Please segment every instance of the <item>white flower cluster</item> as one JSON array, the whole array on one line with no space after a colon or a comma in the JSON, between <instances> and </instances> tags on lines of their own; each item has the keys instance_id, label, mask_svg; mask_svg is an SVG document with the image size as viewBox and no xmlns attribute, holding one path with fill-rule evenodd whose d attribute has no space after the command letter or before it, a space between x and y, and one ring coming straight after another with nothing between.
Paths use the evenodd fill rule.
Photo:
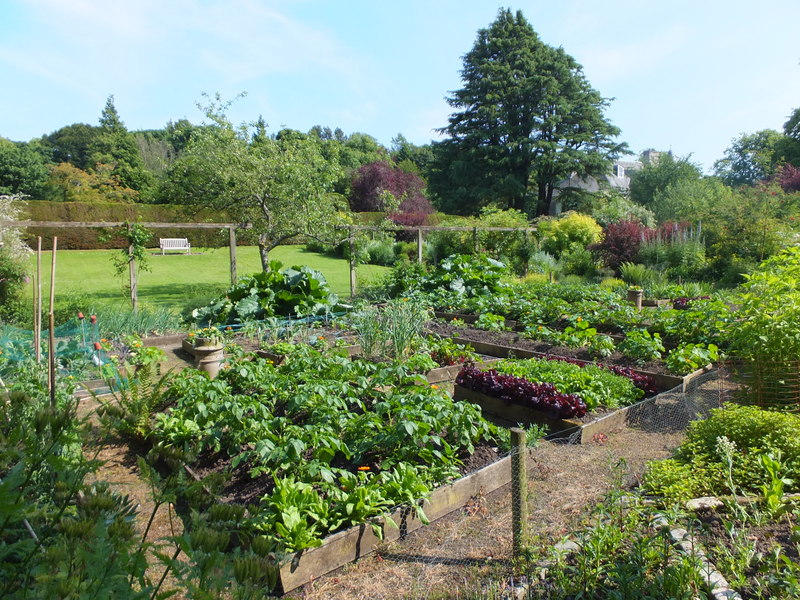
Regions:
<instances>
[{"instance_id":1,"label":"white flower cluster","mask_svg":"<svg viewBox=\"0 0 800 600\"><path fill-rule=\"evenodd\" d=\"M19 228L0 226L0 249L7 251L13 258L18 259L22 258L31 251L22 241ZM0 194L0 221L9 221L18 219L22 208L20 204L25 195L20 194L10 195L4 195Z\"/></svg>"}]
</instances>

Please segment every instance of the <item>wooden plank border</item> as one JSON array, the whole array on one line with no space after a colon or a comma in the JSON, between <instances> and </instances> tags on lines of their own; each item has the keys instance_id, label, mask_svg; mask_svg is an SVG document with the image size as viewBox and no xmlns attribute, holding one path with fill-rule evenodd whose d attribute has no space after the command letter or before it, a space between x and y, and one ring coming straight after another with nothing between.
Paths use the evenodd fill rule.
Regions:
<instances>
[{"instance_id":1,"label":"wooden plank border","mask_svg":"<svg viewBox=\"0 0 800 600\"><path fill-rule=\"evenodd\" d=\"M297 554L280 568L280 585L283 593L287 593L310 581L344 565L371 554L379 544L400 539L423 526L413 509L406 507L395 510L390 516L400 527L383 526L384 540L377 539L369 525L360 525L334 534L324 539L322 546ZM473 497L479 494L488 494L511 482L511 457L508 456L452 483L437 487L422 505L428 519L433 522L463 507Z\"/></svg>"}]
</instances>

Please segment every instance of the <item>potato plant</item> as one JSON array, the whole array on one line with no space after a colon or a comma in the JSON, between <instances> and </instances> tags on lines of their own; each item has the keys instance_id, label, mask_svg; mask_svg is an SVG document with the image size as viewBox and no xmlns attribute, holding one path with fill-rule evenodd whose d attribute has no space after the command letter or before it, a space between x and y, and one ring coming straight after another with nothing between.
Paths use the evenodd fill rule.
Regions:
<instances>
[{"instance_id":1,"label":"potato plant","mask_svg":"<svg viewBox=\"0 0 800 600\"><path fill-rule=\"evenodd\" d=\"M326 534L382 516L395 506L415 502L426 496L435 485L458 476L461 459L472 453L477 443L506 444L508 434L482 418L479 408L468 403L455 403L435 386L422 385L404 364L396 362L376 364L318 352L302 345L289 361L278 368L263 361L238 361L213 381L189 370L177 377L170 392L175 402L170 411L157 416L153 432L161 449L178 448L191 454L216 453L231 457L233 468L246 467L253 478L267 475L273 482L265 488L259 510L251 515L253 530L270 537L278 549L293 552L318 545Z\"/></svg>"}]
</instances>

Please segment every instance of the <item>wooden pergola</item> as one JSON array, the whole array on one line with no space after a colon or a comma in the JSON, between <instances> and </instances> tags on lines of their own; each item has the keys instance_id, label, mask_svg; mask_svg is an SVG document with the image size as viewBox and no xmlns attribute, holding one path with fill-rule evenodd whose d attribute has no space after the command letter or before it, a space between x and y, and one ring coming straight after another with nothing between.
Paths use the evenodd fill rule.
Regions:
<instances>
[{"instance_id":1,"label":"wooden pergola","mask_svg":"<svg viewBox=\"0 0 800 600\"><path fill-rule=\"evenodd\" d=\"M232 223L171 223L137 222L135 223L149 229L170 228L199 229L229 229L230 266L231 285L235 285L237 278L236 245L236 230L248 226ZM0 227L9 227L22 228L26 227L69 228L110 228L127 226L132 227L132 222L74 222L52 221L0 221ZM135 259L133 257L133 247L129 246L128 250L129 254L130 291L132 306L135 310L138 306L138 288Z\"/></svg>"}]
</instances>

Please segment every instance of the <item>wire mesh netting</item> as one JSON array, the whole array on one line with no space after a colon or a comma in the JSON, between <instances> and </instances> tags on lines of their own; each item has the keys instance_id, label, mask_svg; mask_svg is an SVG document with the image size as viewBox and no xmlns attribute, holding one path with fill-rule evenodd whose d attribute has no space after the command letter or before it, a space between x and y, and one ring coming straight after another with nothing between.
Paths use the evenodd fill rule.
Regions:
<instances>
[{"instance_id":1,"label":"wire mesh netting","mask_svg":"<svg viewBox=\"0 0 800 600\"><path fill-rule=\"evenodd\" d=\"M571 531L587 507L598 501L613 488L637 485L649 460L667 458L682 440L689 422L706 416L725 401L731 382L721 383L716 370L696 379L684 389L676 388L630 407L622 421L592 437L590 442L581 444L578 432L556 441L545 441L527 451L528 488L526 498L528 535L531 545L548 544ZM509 483L491 494L481 490L460 509L400 541L388 545L371 557L306 586L303 597L311 599L334 598L511 598L520 590L516 587L526 578L511 577L513 558L512 507L520 492Z\"/></svg>"},{"instance_id":2,"label":"wire mesh netting","mask_svg":"<svg viewBox=\"0 0 800 600\"><path fill-rule=\"evenodd\" d=\"M720 391L724 399L758 406L763 408L768 407L796 412L800 406L800 361L748 360L737 359L721 362L719 370Z\"/></svg>"}]
</instances>

